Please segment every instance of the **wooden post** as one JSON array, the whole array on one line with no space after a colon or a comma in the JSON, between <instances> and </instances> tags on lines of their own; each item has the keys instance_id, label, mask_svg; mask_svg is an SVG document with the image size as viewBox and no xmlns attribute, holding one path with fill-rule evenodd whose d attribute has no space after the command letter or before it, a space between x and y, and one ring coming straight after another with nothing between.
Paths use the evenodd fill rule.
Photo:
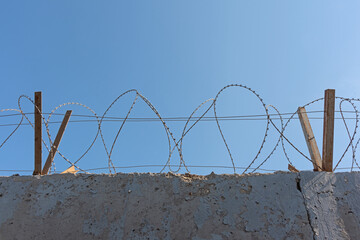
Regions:
<instances>
[{"instance_id":1,"label":"wooden post","mask_svg":"<svg viewBox=\"0 0 360 240\"><path fill-rule=\"evenodd\" d=\"M324 171L331 172L332 172L333 164L333 155L334 133L334 125L335 103L335 90L333 89L327 89L326 91L325 89L324 106L324 114L323 137L323 144L322 163Z\"/></svg>"},{"instance_id":2,"label":"wooden post","mask_svg":"<svg viewBox=\"0 0 360 240\"><path fill-rule=\"evenodd\" d=\"M42 172L43 176L44 175L48 174L48 172L51 166L53 160L57 151L59 145L61 141L62 137L70 118L72 111L70 110L68 110L65 115L61 124L54 142L51 148L47 159L43 169Z\"/></svg>"},{"instance_id":3,"label":"wooden post","mask_svg":"<svg viewBox=\"0 0 360 240\"><path fill-rule=\"evenodd\" d=\"M314 171L321 171L322 169L322 165L320 153L310 124L306 111L304 107L299 107L297 112L298 114L301 125L305 139L311 158L314 167Z\"/></svg>"},{"instance_id":4,"label":"wooden post","mask_svg":"<svg viewBox=\"0 0 360 240\"><path fill-rule=\"evenodd\" d=\"M42 114L41 116L42 110L42 93L40 92L35 92L34 97L35 101L34 112L34 140L35 144L34 153L34 157L35 163L33 175L37 175L41 174L42 164Z\"/></svg>"}]
</instances>

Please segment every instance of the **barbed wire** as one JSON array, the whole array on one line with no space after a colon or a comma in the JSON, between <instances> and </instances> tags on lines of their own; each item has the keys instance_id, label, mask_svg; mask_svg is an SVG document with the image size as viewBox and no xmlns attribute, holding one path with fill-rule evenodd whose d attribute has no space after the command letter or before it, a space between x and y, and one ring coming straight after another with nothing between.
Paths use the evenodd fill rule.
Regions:
<instances>
[{"instance_id":1,"label":"barbed wire","mask_svg":"<svg viewBox=\"0 0 360 240\"><path fill-rule=\"evenodd\" d=\"M2 112L14 111L18 113L0 115L0 118L7 118L17 116L21 116L20 122L16 123L1 124L0 126L15 126L14 130L10 133L0 145L0 150L8 140L18 131L20 126L27 125L34 128L34 123L27 117L34 114L34 112L23 112L21 100L26 99L33 105L36 112L40 113L42 121L45 126L48 141L43 138L41 140L47 151L50 152L53 146L53 142L49 127L49 124L62 123L58 121L50 121L52 116L64 116L64 113L56 113L62 108L66 106L75 105L83 108L90 112L92 115L77 114L71 115L74 117L85 117L90 119L74 120L68 121L74 123L97 122L97 130L95 135L86 149L79 157L73 160L66 156L58 149L56 151L68 164L85 173L94 169L81 169L78 164L90 151L99 137L99 135L107 156L108 167L107 168L110 174L115 174L120 167L116 166L113 161L112 156L119 137L127 122L161 122L167 138L168 148L168 155L167 160L164 165L145 165L148 166L162 166L161 173L167 169L171 172L176 173L183 169L187 172L190 172L189 168L198 167L212 167L210 166L197 166L187 165L184 159L183 152L183 141L185 137L199 122L210 121L215 121L231 162L234 174L238 170L242 170L242 173L261 171L273 171L261 168L273 155L276 151L280 143L283 152L290 165L294 166L287 152L285 142L289 145L304 158L312 163L311 158L301 151L285 134L287 128L293 119L299 119L296 117L297 111L290 113L281 113L274 105L266 105L264 101L256 91L244 85L238 84L231 84L224 87L217 93L215 97L207 100L198 105L189 117L162 117L153 104L144 96L135 89L129 90L119 95L106 109L104 113L100 116L91 108L81 103L75 102L69 102L61 104L48 113L41 113L31 98L25 95L21 95L18 99L18 109L6 109L0 110L0 114ZM225 121L244 121L246 120L250 121L261 120L266 121L264 134L258 150L253 158L247 166L237 166L237 165L223 131L220 122ZM222 95L227 89L236 87L242 89L254 95L264 109L264 114L247 115L219 116L217 110L217 103ZM350 169L352 172L355 166L360 169L356 156L357 147L359 146L360 138L357 138L357 133L359 118L359 112L354 102L360 102L360 99L353 98L335 97L340 101L339 110L335 113L340 113L340 117L334 119L341 119L345 127L346 133L349 139L347 146L332 170L345 168L338 168L350 148L352 152L352 163ZM125 117L121 117L107 116L109 112L121 98L133 92L134 98L127 112ZM270 126L272 126L279 135L277 140L274 146L268 154L258 163L259 157L263 150L269 134ZM110 145L106 143L102 127L105 122L121 122L114 138ZM140 100L145 103L157 117L130 117L136 103ZM165 122L186 122L181 135L178 140ZM170 163L176 151L180 161L176 164ZM353 110L349 111L344 111L342 105L349 102ZM349 126L346 120L355 120L354 130L350 131ZM307 107L315 103L323 100L323 98L319 98L302 106ZM55 161L53 161L50 171L56 173ZM307 113L324 113L323 109L314 111L307 111ZM345 117L344 113L355 114L355 117ZM193 116L202 109L204 109L198 118ZM212 108L214 116L206 116ZM280 120L280 127L275 124L275 120ZM324 119L321 117L309 117L309 119ZM269 108L273 109L275 113L269 113ZM212 166L217 168L221 168L225 166ZM205 109L204 105L209 105ZM26 123L22 123L25 118ZM104 168L97 168L100 170Z\"/></svg>"},{"instance_id":2,"label":"barbed wire","mask_svg":"<svg viewBox=\"0 0 360 240\"><path fill-rule=\"evenodd\" d=\"M241 119L235 118L231 118L221 119L221 118L217 120L220 121L248 121L267 120L267 118L247 118ZM127 122L156 122L160 121L159 119L147 121L145 120L140 120L127 118ZM99 122L96 120L70 120L69 123L80 123L95 122ZM203 122L212 121L216 121L215 118L207 119L202 119L198 120L195 118L196 119L191 119L190 122L194 122L199 121ZM356 117L336 117L333 119L338 120L356 120ZM0 124L0 127L16 126L19 124L17 123L11 123L7 124ZM189 120L184 119L178 120L174 120L170 119L165 121L170 122L186 122ZM309 120L323 120L323 117L308 117ZM273 117L270 119L275 120L287 120L291 118L283 118L285 117L273 118ZM101 122L121 122L124 120L106 120L106 119ZM49 125L54 124L58 124L63 123L60 121L54 121L46 123ZM22 126L30 126L34 123L23 123L19 125ZM294 117L290 119L299 119L298 117ZM60 115L65 116L65 113ZM228 116L224 116L224 118L226 117Z\"/></svg>"}]
</instances>

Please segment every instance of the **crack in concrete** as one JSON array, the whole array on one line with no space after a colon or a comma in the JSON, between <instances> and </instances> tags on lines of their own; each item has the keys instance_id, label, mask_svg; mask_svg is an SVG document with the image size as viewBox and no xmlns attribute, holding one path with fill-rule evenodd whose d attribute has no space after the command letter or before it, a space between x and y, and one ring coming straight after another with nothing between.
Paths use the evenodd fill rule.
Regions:
<instances>
[{"instance_id":1,"label":"crack in concrete","mask_svg":"<svg viewBox=\"0 0 360 240\"><path fill-rule=\"evenodd\" d=\"M302 191L300 182L301 180L300 173L297 173L296 182L297 188L300 192L303 198L303 200L304 206L306 211L309 224L311 229L313 233L313 239L316 240L316 234L314 228L313 228L311 220L309 211L307 206L306 203L305 197Z\"/></svg>"}]
</instances>

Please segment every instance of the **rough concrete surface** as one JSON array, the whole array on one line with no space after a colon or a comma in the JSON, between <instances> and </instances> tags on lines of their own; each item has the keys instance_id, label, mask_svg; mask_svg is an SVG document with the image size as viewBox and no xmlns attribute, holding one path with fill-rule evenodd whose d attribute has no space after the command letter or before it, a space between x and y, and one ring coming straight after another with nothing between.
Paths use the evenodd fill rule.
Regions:
<instances>
[{"instance_id":1,"label":"rough concrete surface","mask_svg":"<svg viewBox=\"0 0 360 240\"><path fill-rule=\"evenodd\" d=\"M272 174L228 175L212 175L204 176L164 174L124 174L108 175L68 174L37 177L27 176L0 177L0 239L156 239L192 239L196 240L215 239L357 239L360 232L360 189L360 173L335 173L313 172L287 173L281 172Z\"/></svg>"}]
</instances>

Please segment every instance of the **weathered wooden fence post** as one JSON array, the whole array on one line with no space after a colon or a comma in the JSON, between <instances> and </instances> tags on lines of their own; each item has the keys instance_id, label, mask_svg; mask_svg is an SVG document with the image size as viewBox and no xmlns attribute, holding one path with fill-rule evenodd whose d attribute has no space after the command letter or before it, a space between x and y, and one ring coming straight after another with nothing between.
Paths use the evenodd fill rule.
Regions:
<instances>
[{"instance_id":1,"label":"weathered wooden fence post","mask_svg":"<svg viewBox=\"0 0 360 240\"><path fill-rule=\"evenodd\" d=\"M328 172L332 172L333 164L333 156L334 134L334 125L335 103L335 90L333 89L327 89L326 91L325 89L324 106L324 114L323 137L323 143L322 162L323 170Z\"/></svg>"},{"instance_id":2,"label":"weathered wooden fence post","mask_svg":"<svg viewBox=\"0 0 360 240\"><path fill-rule=\"evenodd\" d=\"M311 158L314 167L314 171L321 171L322 169L322 163L320 154L310 123L306 111L304 107L299 107L297 112L301 125L304 135L305 139Z\"/></svg>"},{"instance_id":3,"label":"weathered wooden fence post","mask_svg":"<svg viewBox=\"0 0 360 240\"><path fill-rule=\"evenodd\" d=\"M47 159L43 168L42 173L44 175L48 174L49 168L50 170L51 165L56 153L61 140L64 132L69 121L72 111L70 110L68 110L65 115L61 124L54 142L51 148Z\"/></svg>"},{"instance_id":4,"label":"weathered wooden fence post","mask_svg":"<svg viewBox=\"0 0 360 240\"><path fill-rule=\"evenodd\" d=\"M37 175L41 174L42 166L42 92L35 92L34 97L35 104L34 109L34 140L35 144L34 153L34 158L35 162L33 175Z\"/></svg>"}]
</instances>

